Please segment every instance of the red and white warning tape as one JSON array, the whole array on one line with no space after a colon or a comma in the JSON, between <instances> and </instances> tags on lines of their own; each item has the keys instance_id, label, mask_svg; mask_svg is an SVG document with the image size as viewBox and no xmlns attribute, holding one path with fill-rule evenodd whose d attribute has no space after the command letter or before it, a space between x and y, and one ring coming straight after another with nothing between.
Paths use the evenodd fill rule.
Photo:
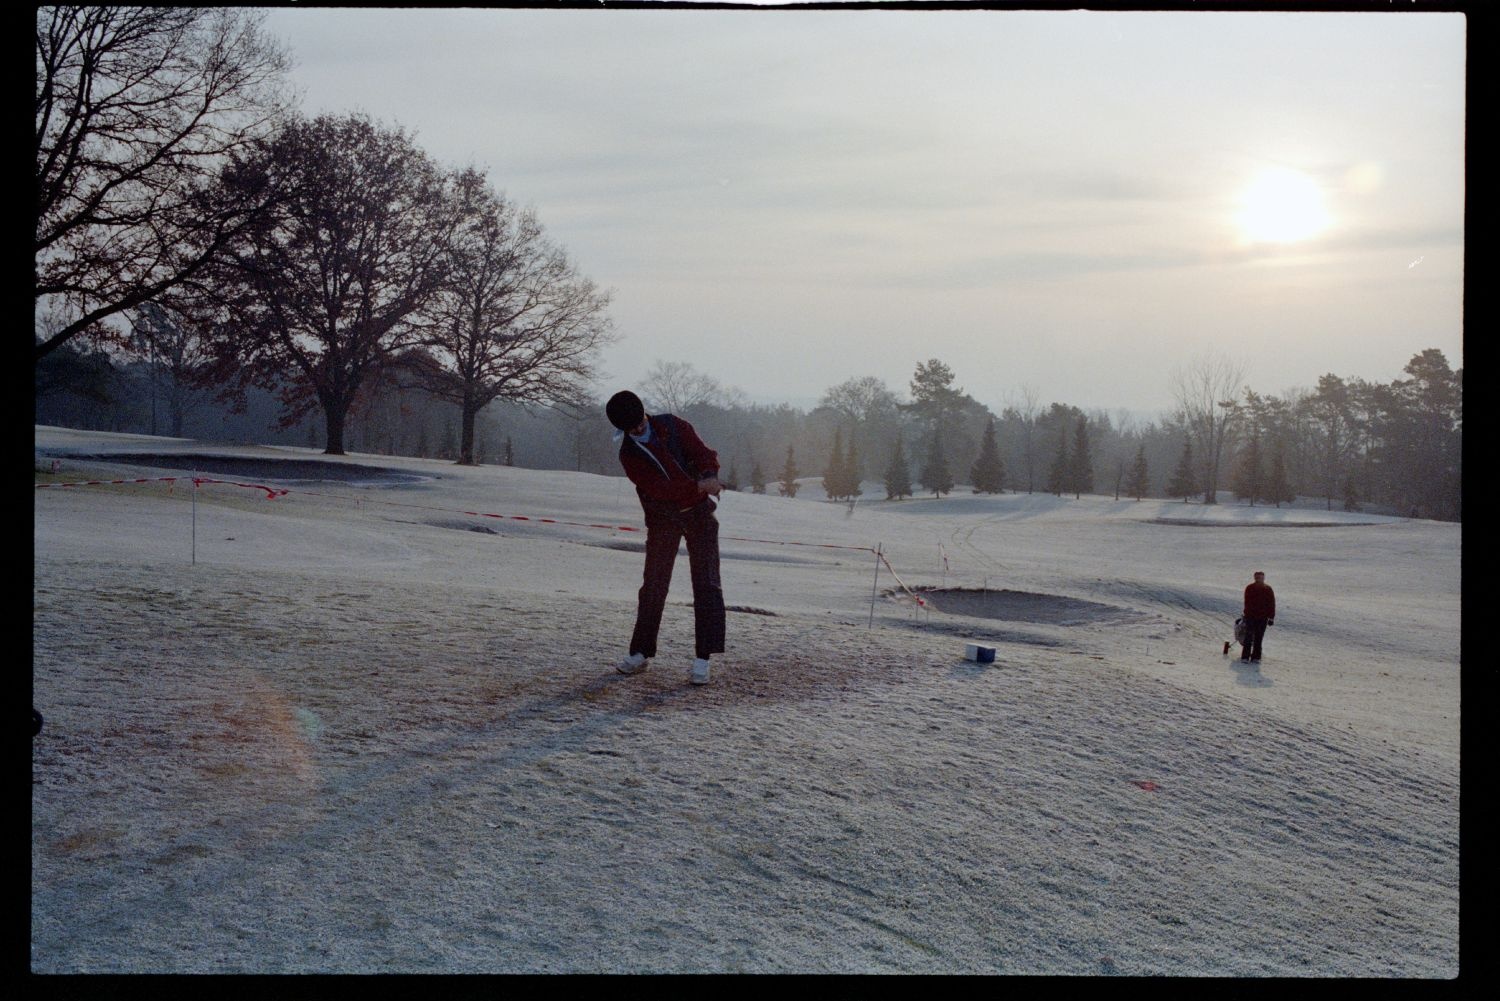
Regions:
<instances>
[{"instance_id":1,"label":"red and white warning tape","mask_svg":"<svg viewBox=\"0 0 1500 1001\"><path fill-rule=\"evenodd\" d=\"M265 485L200 477L157 477L147 478L86 481L59 483L39 483L34 485L36 489L58 488L163 482L174 483L180 480L189 480L196 486L203 484L222 484L261 490L267 493L268 499L273 499L291 492L285 489L273 488Z\"/></svg>"}]
</instances>

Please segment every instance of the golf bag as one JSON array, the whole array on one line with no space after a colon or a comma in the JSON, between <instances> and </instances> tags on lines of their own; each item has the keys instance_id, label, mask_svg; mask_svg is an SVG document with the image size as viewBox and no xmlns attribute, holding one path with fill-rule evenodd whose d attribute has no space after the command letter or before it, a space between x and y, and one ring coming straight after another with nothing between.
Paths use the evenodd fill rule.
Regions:
<instances>
[{"instance_id":1,"label":"golf bag","mask_svg":"<svg viewBox=\"0 0 1500 1001\"><path fill-rule=\"evenodd\" d=\"M1243 648L1247 639L1247 628L1242 617L1235 619L1233 630L1234 642L1240 644ZM1230 651L1231 643L1226 641L1223 648L1223 654L1228 655Z\"/></svg>"}]
</instances>

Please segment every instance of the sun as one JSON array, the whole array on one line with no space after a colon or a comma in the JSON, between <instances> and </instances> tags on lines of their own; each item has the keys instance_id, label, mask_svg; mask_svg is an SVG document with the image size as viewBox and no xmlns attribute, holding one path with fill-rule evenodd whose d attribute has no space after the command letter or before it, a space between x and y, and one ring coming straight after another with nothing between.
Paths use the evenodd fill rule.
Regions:
<instances>
[{"instance_id":1,"label":"sun","mask_svg":"<svg viewBox=\"0 0 1500 1001\"><path fill-rule=\"evenodd\" d=\"M1243 193L1238 221L1245 236L1253 242L1289 243L1310 238L1323 230L1331 220L1324 203L1323 194L1317 183L1306 174L1289 168L1273 168L1262 173Z\"/></svg>"}]
</instances>

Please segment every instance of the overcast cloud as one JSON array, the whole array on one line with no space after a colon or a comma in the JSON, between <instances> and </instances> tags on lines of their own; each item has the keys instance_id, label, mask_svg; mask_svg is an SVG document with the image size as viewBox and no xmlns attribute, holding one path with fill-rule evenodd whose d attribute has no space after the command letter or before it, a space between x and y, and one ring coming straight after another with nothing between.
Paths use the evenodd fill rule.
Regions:
<instances>
[{"instance_id":1,"label":"overcast cloud","mask_svg":"<svg viewBox=\"0 0 1500 1001\"><path fill-rule=\"evenodd\" d=\"M1465 20L1461 14L702 10L419 10L276 8L267 25L292 47L308 113L361 111L407 129L440 162L485 168L494 186L538 215L589 276L616 293L611 313L623 341L606 355L607 389L633 385L656 359L683 360L760 400L806 404L847 378L874 374L903 395L917 361L940 357L972 395L996 408L1025 383L1047 400L1154 411L1170 405L1170 369L1208 348L1237 355L1260 392L1312 385L1323 372L1389 381L1415 352L1435 346L1462 364ZM1253 243L1238 218L1245 190L1270 167L1292 168L1317 185L1330 221L1319 233L1290 243Z\"/></svg>"}]
</instances>

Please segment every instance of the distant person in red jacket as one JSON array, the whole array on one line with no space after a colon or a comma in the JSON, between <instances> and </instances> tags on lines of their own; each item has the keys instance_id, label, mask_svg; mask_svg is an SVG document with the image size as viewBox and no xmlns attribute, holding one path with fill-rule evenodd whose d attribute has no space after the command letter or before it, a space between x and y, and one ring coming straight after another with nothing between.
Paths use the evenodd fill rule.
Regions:
<instances>
[{"instance_id":1,"label":"distant person in red jacket","mask_svg":"<svg viewBox=\"0 0 1500 1001\"><path fill-rule=\"evenodd\" d=\"M1274 623L1275 611L1275 597L1273 589L1265 583L1265 573L1257 570L1253 575L1253 582L1246 587L1244 594L1243 616L1246 632L1240 660L1259 663L1262 655L1262 641L1266 628Z\"/></svg>"},{"instance_id":2,"label":"distant person in red jacket","mask_svg":"<svg viewBox=\"0 0 1500 1001\"><path fill-rule=\"evenodd\" d=\"M606 404L606 415L619 433L621 465L636 488L644 512L647 531L644 582L639 592L637 617L627 657L617 665L618 672L629 675L643 671L657 651L657 637L680 540L686 539L694 599L696 655L689 674L692 684L707 684L710 678L709 657L725 649L725 610L720 579L718 533L714 498L722 492L717 454L701 440L690 423L672 414L647 415L640 399L630 391L616 393Z\"/></svg>"}]
</instances>

